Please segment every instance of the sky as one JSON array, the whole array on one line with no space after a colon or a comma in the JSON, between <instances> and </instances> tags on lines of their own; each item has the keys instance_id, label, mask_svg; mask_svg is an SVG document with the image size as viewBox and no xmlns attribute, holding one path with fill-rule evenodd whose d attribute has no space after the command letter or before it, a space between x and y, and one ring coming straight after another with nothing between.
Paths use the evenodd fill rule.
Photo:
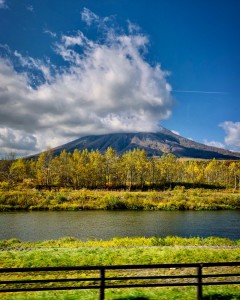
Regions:
<instances>
[{"instance_id":1,"label":"sky","mask_svg":"<svg viewBox=\"0 0 240 300\"><path fill-rule=\"evenodd\" d=\"M69 142L86 135L120 132L158 132L164 127L186 138L205 144L240 152L240 0L234 0L107 0L20 0L0 0L0 157L12 152L19 156L28 155Z\"/></svg>"}]
</instances>

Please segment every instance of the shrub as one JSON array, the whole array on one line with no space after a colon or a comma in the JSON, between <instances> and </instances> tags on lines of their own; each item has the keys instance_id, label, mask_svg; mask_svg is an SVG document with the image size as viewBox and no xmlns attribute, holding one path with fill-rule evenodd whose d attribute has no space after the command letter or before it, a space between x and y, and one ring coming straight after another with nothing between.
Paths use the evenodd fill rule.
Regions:
<instances>
[{"instance_id":1,"label":"shrub","mask_svg":"<svg viewBox=\"0 0 240 300\"><path fill-rule=\"evenodd\" d=\"M106 209L112 210L117 209L125 209L127 208L124 202L118 197L110 195L107 195L104 197Z\"/></svg>"}]
</instances>

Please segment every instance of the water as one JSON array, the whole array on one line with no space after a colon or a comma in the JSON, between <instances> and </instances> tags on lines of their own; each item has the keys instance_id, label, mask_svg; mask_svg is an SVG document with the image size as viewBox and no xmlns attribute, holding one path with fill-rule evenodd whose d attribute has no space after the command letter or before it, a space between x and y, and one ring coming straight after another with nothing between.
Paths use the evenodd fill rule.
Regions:
<instances>
[{"instance_id":1,"label":"water","mask_svg":"<svg viewBox=\"0 0 240 300\"><path fill-rule=\"evenodd\" d=\"M185 237L197 236L202 237L212 236L225 237L233 239L240 239L240 211L173 211L169 212L163 211L84 211L70 212L65 211L61 212L18 212L0 213L0 240L6 239L15 238L25 241L36 241L54 239L58 239L65 236L71 236L82 240L93 239L101 239L106 240L115 237L121 237L146 236L144 237L175 235Z\"/></svg>"}]
</instances>

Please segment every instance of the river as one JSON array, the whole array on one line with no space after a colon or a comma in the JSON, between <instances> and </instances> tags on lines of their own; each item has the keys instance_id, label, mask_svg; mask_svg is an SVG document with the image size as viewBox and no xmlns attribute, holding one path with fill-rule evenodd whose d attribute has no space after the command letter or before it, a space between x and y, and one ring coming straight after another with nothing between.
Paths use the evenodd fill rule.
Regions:
<instances>
[{"instance_id":1,"label":"river","mask_svg":"<svg viewBox=\"0 0 240 300\"><path fill-rule=\"evenodd\" d=\"M121 237L146 236L144 237L175 235L183 237L193 237L197 236L202 237L212 236L225 237L233 239L240 239L240 211L140 211L80 211L74 212L65 211L61 212L14 212L0 213L0 240L14 238L24 241L36 241L52 239L58 239L65 236L71 236L82 240L93 239L101 239L106 240L115 237Z\"/></svg>"}]
</instances>

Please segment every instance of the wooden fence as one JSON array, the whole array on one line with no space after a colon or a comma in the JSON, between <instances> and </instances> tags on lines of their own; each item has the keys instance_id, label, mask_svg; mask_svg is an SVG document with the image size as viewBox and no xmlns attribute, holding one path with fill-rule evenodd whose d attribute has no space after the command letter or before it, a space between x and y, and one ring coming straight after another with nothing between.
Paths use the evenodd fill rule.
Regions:
<instances>
[{"instance_id":1,"label":"wooden fence","mask_svg":"<svg viewBox=\"0 0 240 300\"><path fill-rule=\"evenodd\" d=\"M180 264L165 264L143 265L123 265L101 266L51 267L25 268L0 268L0 293L4 293L62 290L99 289L99 300L105 300L105 289L151 287L195 286L197 290L196 299L203 299L203 287L208 285L229 285L240 284L240 262L229 262L227 263L202 263Z\"/></svg>"}]
</instances>

